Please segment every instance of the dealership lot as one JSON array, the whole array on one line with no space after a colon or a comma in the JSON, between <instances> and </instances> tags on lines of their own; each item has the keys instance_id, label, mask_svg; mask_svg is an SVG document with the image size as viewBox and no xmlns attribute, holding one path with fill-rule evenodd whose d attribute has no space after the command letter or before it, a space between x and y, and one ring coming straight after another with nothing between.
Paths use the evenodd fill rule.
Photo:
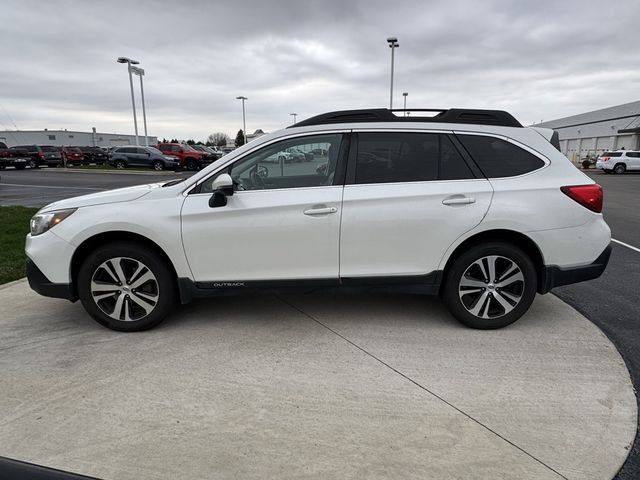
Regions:
<instances>
[{"instance_id":1,"label":"dealership lot","mask_svg":"<svg viewBox=\"0 0 640 480\"><path fill-rule=\"evenodd\" d=\"M448 476L523 478L610 478L624 460L635 431L636 407L627 373L619 356L601 333L586 320L551 295L538 298L531 313L519 323L501 332L475 332L459 328L436 300L417 297L254 297L200 302L181 309L157 332L128 336L101 330L83 312L80 306L36 296L21 282L0 291L0 298L11 315L3 315L0 363L12 391L1 410L11 412L2 420L7 437L1 439L2 455L106 477L150 478L179 473L174 465L188 465L192 478L209 477L213 464L222 469L220 477L297 476L375 477L379 476L444 478ZM619 349L637 386L640 369L637 288L640 281L640 253L615 243L609 268L599 280L557 289L556 294L599 326ZM42 205L58 199L118 187L172 179L189 173L96 173L45 170L3 171L0 183L0 204ZM605 188L605 216L616 240L640 246L640 213L633 208L640 181L640 174L612 175L588 173ZM618 478L638 478L638 442ZM74 447L56 450L55 442Z\"/></svg>"},{"instance_id":2,"label":"dealership lot","mask_svg":"<svg viewBox=\"0 0 640 480\"><path fill-rule=\"evenodd\" d=\"M172 179L190 176L194 172L176 172L168 171L158 172L130 171L122 172L114 170L110 171L102 171L40 168L36 170L20 170L6 169L0 175L0 205L18 205L34 207L40 207L58 200L75 196L99 192L110 189L149 183L168 181Z\"/></svg>"}]
</instances>

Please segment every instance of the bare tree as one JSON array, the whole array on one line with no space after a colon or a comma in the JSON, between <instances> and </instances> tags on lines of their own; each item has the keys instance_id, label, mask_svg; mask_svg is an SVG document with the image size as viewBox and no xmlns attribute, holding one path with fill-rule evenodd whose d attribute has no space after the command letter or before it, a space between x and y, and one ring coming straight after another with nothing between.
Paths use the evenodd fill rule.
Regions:
<instances>
[{"instance_id":1,"label":"bare tree","mask_svg":"<svg viewBox=\"0 0 640 480\"><path fill-rule=\"evenodd\" d=\"M208 136L207 141L207 142L212 144L216 146L222 147L226 146L230 138L227 134L221 132L217 132Z\"/></svg>"}]
</instances>

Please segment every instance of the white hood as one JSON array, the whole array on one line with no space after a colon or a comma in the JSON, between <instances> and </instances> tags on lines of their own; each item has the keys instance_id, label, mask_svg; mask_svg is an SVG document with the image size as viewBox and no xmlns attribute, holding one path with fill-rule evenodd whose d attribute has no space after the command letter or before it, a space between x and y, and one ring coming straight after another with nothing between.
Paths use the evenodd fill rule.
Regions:
<instances>
[{"instance_id":1,"label":"white hood","mask_svg":"<svg viewBox=\"0 0 640 480\"><path fill-rule=\"evenodd\" d=\"M42 208L39 212L44 212L63 209L84 207L93 205L122 202L131 201L135 200L149 193L152 189L159 188L162 184L156 183L116 189L69 198L52 203Z\"/></svg>"}]
</instances>

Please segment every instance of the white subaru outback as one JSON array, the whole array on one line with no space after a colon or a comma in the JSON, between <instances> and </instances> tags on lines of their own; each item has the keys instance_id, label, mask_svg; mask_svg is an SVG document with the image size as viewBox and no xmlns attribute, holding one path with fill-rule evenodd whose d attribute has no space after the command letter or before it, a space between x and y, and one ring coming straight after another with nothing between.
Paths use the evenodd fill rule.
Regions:
<instances>
[{"instance_id":1,"label":"white subaru outback","mask_svg":"<svg viewBox=\"0 0 640 480\"><path fill-rule=\"evenodd\" d=\"M429 111L421 116L401 117L385 109L334 112L320 115L250 142L187 179L121 189L63 200L46 206L33 217L26 243L28 280L32 288L42 295L81 301L88 313L104 326L121 331L144 330L159 324L175 304L206 296L268 291L337 291L352 292L395 291L440 295L453 315L465 325L486 330L510 325L527 311L537 293L545 293L557 286L597 278L605 269L610 253L610 231L601 214L602 188L574 167L553 145L557 138L550 129L526 128L504 111L456 109ZM294 149L304 152L309 162L286 162L280 153Z\"/></svg>"}]
</instances>

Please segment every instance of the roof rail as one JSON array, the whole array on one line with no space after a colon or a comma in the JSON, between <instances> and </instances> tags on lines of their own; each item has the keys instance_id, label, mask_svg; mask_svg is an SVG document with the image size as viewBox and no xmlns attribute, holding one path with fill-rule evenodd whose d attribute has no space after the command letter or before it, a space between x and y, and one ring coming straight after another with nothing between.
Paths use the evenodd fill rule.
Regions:
<instances>
[{"instance_id":1,"label":"roof rail","mask_svg":"<svg viewBox=\"0 0 640 480\"><path fill-rule=\"evenodd\" d=\"M325 113L303 120L287 128L327 124L378 122L425 122L470 124L515 127L523 127L512 115L505 111L497 110L463 109L388 109L383 108L379 109L367 109L338 111ZM432 116L398 116L393 112L438 112Z\"/></svg>"}]
</instances>

